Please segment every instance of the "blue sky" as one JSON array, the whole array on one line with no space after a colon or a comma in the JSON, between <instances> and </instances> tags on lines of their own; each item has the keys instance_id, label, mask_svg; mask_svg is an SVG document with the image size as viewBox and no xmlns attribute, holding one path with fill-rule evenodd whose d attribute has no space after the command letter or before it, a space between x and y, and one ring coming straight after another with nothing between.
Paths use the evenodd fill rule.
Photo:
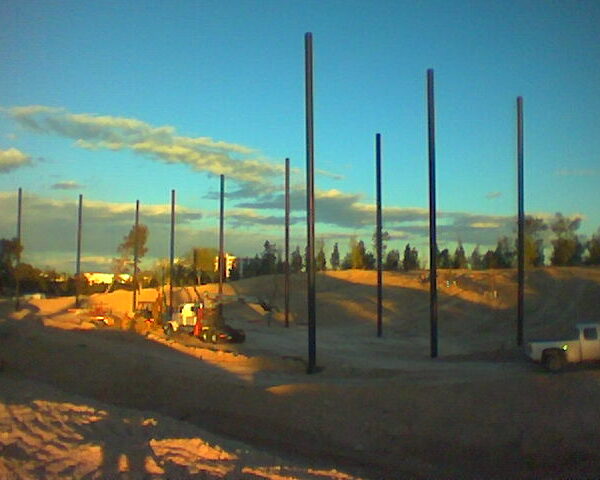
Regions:
<instances>
[{"instance_id":1,"label":"blue sky","mask_svg":"<svg viewBox=\"0 0 600 480\"><path fill-rule=\"evenodd\" d=\"M343 251L351 234L370 242L374 220L374 134L383 134L384 228L392 234L392 248L414 243L426 256L427 161L425 69L435 69L437 125L438 212L441 229L440 244L453 249L459 239L471 247L493 245L497 236L513 232L516 206L515 167L515 105L518 94L525 98L526 211L537 215L583 215L582 234L591 235L600 224L597 190L600 166L600 4L595 1L485 1L316 1L42 2L6 0L0 4L0 151L0 236L15 235L15 189L25 189L24 226L25 260L72 270L77 194L85 196L84 268L105 269L132 222L135 199L142 201L142 220L151 227L148 260L168 256L168 205L171 188L177 191L178 210L177 255L182 255L194 245L216 245L218 173L225 173L228 196L227 248L237 255L251 255L260 251L265 238L282 246L282 163L289 156L293 170L293 245L304 245L304 32L314 36L317 231L329 247L338 240Z\"/></svg>"}]
</instances>

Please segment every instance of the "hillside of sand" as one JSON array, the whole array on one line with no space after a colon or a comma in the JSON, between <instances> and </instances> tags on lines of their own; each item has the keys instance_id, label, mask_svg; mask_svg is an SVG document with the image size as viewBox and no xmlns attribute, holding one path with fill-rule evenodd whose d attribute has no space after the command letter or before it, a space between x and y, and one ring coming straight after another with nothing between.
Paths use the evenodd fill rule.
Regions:
<instances>
[{"instance_id":1,"label":"hillside of sand","mask_svg":"<svg viewBox=\"0 0 600 480\"><path fill-rule=\"evenodd\" d=\"M167 339L159 328L122 323L121 328L97 328L83 310L73 310L74 298L31 300L17 313L4 301L0 324L0 475L4 478L332 478L588 478L600 469L600 371L594 368L574 368L555 376L526 361L515 345L516 273L508 270L488 272L454 271L439 274L439 358L429 359L429 294L423 272L384 274L383 337L376 337L376 272L357 271L331 272L317 276L317 364L324 369L316 375L306 375L306 293L303 275L291 277L290 328L283 327L283 280L281 276L252 278L224 285L230 298L223 310L228 323L245 330L248 340L242 345L210 345L184 334ZM578 321L600 321L600 269L591 268L541 269L527 273L525 338L562 333ZM131 291L91 296L86 302L123 318L131 307ZM193 300L198 293L216 290L216 285L174 290L175 303ZM258 305L261 301L274 307L270 315ZM154 299L159 292L142 291L144 299Z\"/></svg>"}]
</instances>

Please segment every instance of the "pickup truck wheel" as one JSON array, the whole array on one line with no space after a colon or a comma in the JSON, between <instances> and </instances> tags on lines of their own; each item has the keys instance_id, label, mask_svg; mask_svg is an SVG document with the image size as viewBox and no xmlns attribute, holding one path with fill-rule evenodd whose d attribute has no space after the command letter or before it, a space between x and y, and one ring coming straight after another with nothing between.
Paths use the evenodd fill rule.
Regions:
<instances>
[{"instance_id":1,"label":"pickup truck wheel","mask_svg":"<svg viewBox=\"0 0 600 480\"><path fill-rule=\"evenodd\" d=\"M553 352L546 355L544 361L544 365L549 371L553 372L557 372L563 369L566 365L566 360L562 354L555 352Z\"/></svg>"}]
</instances>

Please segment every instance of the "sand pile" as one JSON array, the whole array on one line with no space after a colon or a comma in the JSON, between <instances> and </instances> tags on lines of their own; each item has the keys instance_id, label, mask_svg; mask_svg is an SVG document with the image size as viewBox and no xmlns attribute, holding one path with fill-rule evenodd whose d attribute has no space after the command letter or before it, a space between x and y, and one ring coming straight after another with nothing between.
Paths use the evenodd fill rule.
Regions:
<instances>
[{"instance_id":1,"label":"sand pile","mask_svg":"<svg viewBox=\"0 0 600 480\"><path fill-rule=\"evenodd\" d=\"M119 478L565 478L586 478L600 470L600 377L598 369L577 369L553 376L526 362L514 347L515 272L452 272L440 276L440 359L428 359L428 295L420 273L385 275L384 337L375 337L375 272L337 272L318 276L317 362L325 368L319 375L305 376L306 341L303 278L295 275L291 302L294 315L290 328L283 328L280 315L268 317L248 299L266 300L276 309L282 306L282 278L272 277L249 279L227 285L227 293L243 295L245 301L233 300L224 307L229 323L246 331L248 341L241 345L208 346L185 334L166 339L160 329L140 333L109 328L93 329L83 314L73 309L73 299L31 300L21 312L12 313L9 305L0 305L0 357L4 370L0 374L1 472L19 478L106 478L107 471ZM600 269L544 269L528 273L526 336L564 327L585 316L586 320L599 321ZM131 304L131 292L116 292L93 297L118 312L126 312ZM194 292L190 289L174 291L177 301L189 301Z\"/></svg>"}]
</instances>

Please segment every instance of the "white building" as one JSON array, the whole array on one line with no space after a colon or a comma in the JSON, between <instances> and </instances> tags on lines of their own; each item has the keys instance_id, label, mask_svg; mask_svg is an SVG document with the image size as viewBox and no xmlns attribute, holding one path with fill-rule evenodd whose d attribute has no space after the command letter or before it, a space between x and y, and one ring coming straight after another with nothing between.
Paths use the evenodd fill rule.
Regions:
<instances>
[{"instance_id":1,"label":"white building","mask_svg":"<svg viewBox=\"0 0 600 480\"><path fill-rule=\"evenodd\" d=\"M231 269L232 269L237 258L236 256L231 255L227 253L224 254L225 260L225 274L226 278L229 278ZM219 261L219 257L217 255L214 260L214 271L217 272L218 270Z\"/></svg>"},{"instance_id":2,"label":"white building","mask_svg":"<svg viewBox=\"0 0 600 480\"><path fill-rule=\"evenodd\" d=\"M104 284L108 285L112 284L115 279L115 275L111 273L90 272L88 273L83 273L83 275L89 285L99 285ZM128 274L118 274L116 281L120 283L127 283L131 281L132 276Z\"/></svg>"}]
</instances>

